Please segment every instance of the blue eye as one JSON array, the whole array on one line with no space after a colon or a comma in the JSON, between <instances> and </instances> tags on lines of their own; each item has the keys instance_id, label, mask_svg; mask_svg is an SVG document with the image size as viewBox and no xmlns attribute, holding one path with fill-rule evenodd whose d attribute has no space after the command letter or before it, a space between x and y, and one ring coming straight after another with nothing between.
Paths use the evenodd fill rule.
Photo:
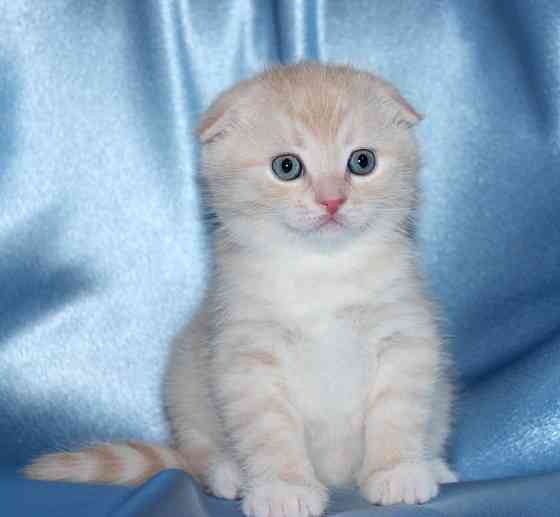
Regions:
<instances>
[{"instance_id":1,"label":"blue eye","mask_svg":"<svg viewBox=\"0 0 560 517\"><path fill-rule=\"evenodd\" d=\"M368 149L359 149L352 152L348 161L348 168L351 173L357 175L366 175L371 173L375 169L377 160L374 152Z\"/></svg>"},{"instance_id":2,"label":"blue eye","mask_svg":"<svg viewBox=\"0 0 560 517\"><path fill-rule=\"evenodd\" d=\"M275 158L272 162L272 169L275 175L280 179L284 181L290 181L300 177L303 171L303 166L299 158L293 155L285 154L287 155L281 155Z\"/></svg>"}]
</instances>

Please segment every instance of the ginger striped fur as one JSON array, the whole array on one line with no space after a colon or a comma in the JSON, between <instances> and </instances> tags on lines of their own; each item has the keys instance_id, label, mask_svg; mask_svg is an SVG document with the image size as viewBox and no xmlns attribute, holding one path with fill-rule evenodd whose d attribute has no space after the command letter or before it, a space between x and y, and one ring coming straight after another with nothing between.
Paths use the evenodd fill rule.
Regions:
<instances>
[{"instance_id":1,"label":"ginger striped fur","mask_svg":"<svg viewBox=\"0 0 560 517\"><path fill-rule=\"evenodd\" d=\"M155 445L150 445L138 442L127 442L114 444L102 444L82 449L76 452L58 452L41 456L22 470L25 476L34 479L64 481L86 483L118 484L123 485L138 485L165 469L181 469L192 475L194 470L180 452L171 448Z\"/></svg>"}]
</instances>

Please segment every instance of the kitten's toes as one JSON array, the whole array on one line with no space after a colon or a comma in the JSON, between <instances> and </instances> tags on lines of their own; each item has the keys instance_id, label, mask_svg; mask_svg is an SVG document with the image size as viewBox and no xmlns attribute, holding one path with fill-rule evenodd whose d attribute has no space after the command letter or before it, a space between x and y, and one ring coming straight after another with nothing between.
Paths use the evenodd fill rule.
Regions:
<instances>
[{"instance_id":1,"label":"kitten's toes","mask_svg":"<svg viewBox=\"0 0 560 517\"><path fill-rule=\"evenodd\" d=\"M389 469L373 473L366 481L361 484L361 491L365 498L375 504L387 505L399 503L415 504L424 503L436 496L438 492L438 484L430 465L426 463L403 463Z\"/></svg>"},{"instance_id":2,"label":"kitten's toes","mask_svg":"<svg viewBox=\"0 0 560 517\"><path fill-rule=\"evenodd\" d=\"M208 482L209 488L213 495L227 499L235 499L239 498L242 485L242 475L240 470L236 463L230 459L225 457L221 457L210 463L208 475Z\"/></svg>"},{"instance_id":3,"label":"kitten's toes","mask_svg":"<svg viewBox=\"0 0 560 517\"><path fill-rule=\"evenodd\" d=\"M319 516L324 512L327 501L327 491L321 484L307 485L290 484L280 481L274 481L262 485L253 487L247 491L243 501L243 511L247 517L308 517Z\"/></svg>"},{"instance_id":4,"label":"kitten's toes","mask_svg":"<svg viewBox=\"0 0 560 517\"><path fill-rule=\"evenodd\" d=\"M440 459L432 460L432 468L437 481L438 482L443 484L456 482L458 481L458 477L449 467L444 460Z\"/></svg>"}]
</instances>

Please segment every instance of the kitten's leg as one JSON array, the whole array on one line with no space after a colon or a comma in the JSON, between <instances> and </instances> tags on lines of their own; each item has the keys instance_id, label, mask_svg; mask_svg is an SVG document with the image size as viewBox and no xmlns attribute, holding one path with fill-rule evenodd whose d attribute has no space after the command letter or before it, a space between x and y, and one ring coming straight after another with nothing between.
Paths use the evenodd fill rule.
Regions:
<instances>
[{"instance_id":1,"label":"kitten's leg","mask_svg":"<svg viewBox=\"0 0 560 517\"><path fill-rule=\"evenodd\" d=\"M190 429L182 433L178 438L178 442L186 444L181 449L184 456L189 459L195 473L195 478L200 483L214 496L227 499L237 499L240 495L243 482L240 468L222 442L211 440L201 434L200 430Z\"/></svg>"},{"instance_id":2,"label":"kitten's leg","mask_svg":"<svg viewBox=\"0 0 560 517\"><path fill-rule=\"evenodd\" d=\"M451 411L453 399L453 392L452 385L446 377L442 376L436 385L434 390L433 417L430 422L430 427L428 431L428 446L432 459L432 467L438 483L449 483L458 481L458 476L450 468L444 459L446 455L446 446L451 427Z\"/></svg>"},{"instance_id":3,"label":"kitten's leg","mask_svg":"<svg viewBox=\"0 0 560 517\"><path fill-rule=\"evenodd\" d=\"M283 380L282 365L274 347L283 342L283 331L273 323L245 322L237 324L231 324L217 337L215 371L216 394L225 427L245 475L243 510L246 515L254 517L304 517L320 515L324 510L327 499L326 489L317 481L306 451L303 421L289 401Z\"/></svg>"},{"instance_id":4,"label":"kitten's leg","mask_svg":"<svg viewBox=\"0 0 560 517\"><path fill-rule=\"evenodd\" d=\"M378 365L365 422L365 456L358 480L363 495L371 502L384 505L403 502L410 504L426 502L438 494L438 481L434 471L428 436L433 409L434 388L437 383L440 365L439 348L437 340L398 335L385 343L378 356Z\"/></svg>"},{"instance_id":5,"label":"kitten's leg","mask_svg":"<svg viewBox=\"0 0 560 517\"><path fill-rule=\"evenodd\" d=\"M211 402L208 378L210 368L208 310L203 306L184 330L176 338L172 358L168 367L165 387L166 405L172 424L177 445L193 466L196 479L218 497L234 499L241 495L242 477L240 470L227 450L223 430L214 406Z\"/></svg>"},{"instance_id":6,"label":"kitten's leg","mask_svg":"<svg viewBox=\"0 0 560 517\"><path fill-rule=\"evenodd\" d=\"M211 457L208 472L208 485L211 491L215 496L227 499L237 499L240 495L242 484L242 473L236 461L224 452L218 452Z\"/></svg>"}]
</instances>

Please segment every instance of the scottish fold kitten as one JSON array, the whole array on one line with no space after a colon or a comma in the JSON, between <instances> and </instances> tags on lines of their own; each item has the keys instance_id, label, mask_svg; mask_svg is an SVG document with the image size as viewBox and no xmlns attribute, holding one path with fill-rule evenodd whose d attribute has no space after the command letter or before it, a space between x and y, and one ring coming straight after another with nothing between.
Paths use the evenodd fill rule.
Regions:
<instances>
[{"instance_id":1,"label":"scottish fold kitten","mask_svg":"<svg viewBox=\"0 0 560 517\"><path fill-rule=\"evenodd\" d=\"M443 456L450 425L451 385L447 377L445 353L434 320L434 307L427 297L415 265L414 248L405 230L415 201L418 154L413 128L421 118L390 84L372 74L347 67L305 63L274 68L238 84L218 98L204 116L198 132L202 146L202 171L208 190L208 202L221 223L213 236L214 273L204 303L176 342L166 382L166 402L176 441L175 449L138 443L102 445L75 453L60 453L42 456L25 470L32 478L136 484L165 467L183 468L221 498L242 498L243 511L250 517L319 516L327 507L327 486L357 484L365 498L375 504L422 503L437 495L439 484L456 480Z\"/></svg>"}]
</instances>

